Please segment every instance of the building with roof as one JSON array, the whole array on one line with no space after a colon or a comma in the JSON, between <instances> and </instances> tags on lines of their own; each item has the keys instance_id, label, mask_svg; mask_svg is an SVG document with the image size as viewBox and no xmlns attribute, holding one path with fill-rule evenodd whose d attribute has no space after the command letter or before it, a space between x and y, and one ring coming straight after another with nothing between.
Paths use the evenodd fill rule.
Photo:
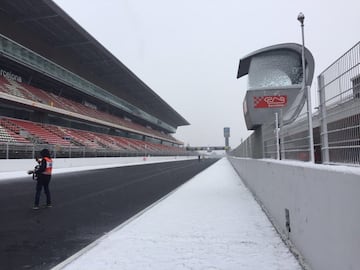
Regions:
<instances>
[{"instance_id":1,"label":"building with roof","mask_svg":"<svg viewBox=\"0 0 360 270\"><path fill-rule=\"evenodd\" d=\"M187 121L120 61L51 0L30 1L20 0L3 0L0 10L0 102L1 131L17 143L45 143L62 147L62 141L65 141L65 146L87 146L85 137L83 142L78 135L70 134L77 132L89 132L100 138L104 135L120 137L135 140L134 145L141 144L141 148L151 153L150 149L172 147L179 148L184 144L172 136L179 126L190 125ZM55 134L61 140L53 142L45 140L50 134L40 136L28 122L36 123L36 126ZM109 138L101 138L108 142L100 144L100 148L110 148L114 144L120 147L119 143L109 142ZM102 140L93 138L88 141L98 142ZM56 130L52 128L55 124Z\"/></svg>"}]
</instances>

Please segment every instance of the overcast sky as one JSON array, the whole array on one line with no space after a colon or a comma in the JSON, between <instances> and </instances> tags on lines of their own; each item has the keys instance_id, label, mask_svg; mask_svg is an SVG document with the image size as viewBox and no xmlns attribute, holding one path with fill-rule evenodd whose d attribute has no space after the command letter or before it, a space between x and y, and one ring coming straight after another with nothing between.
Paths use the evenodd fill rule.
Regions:
<instances>
[{"instance_id":1,"label":"overcast sky","mask_svg":"<svg viewBox=\"0 0 360 270\"><path fill-rule=\"evenodd\" d=\"M257 0L251 1L229 0L183 0L179 1L169 0L53 0L66 12L181 115L190 122L191 126L179 127L175 137L192 146L224 145L223 127L231 127L230 146L235 147L250 134L245 125L242 107L247 85L247 78L236 79L239 59L255 50L271 45L290 42L301 43L301 29L297 17L300 11L305 14L305 45L312 52L315 59L315 79L312 86L313 96L313 107L315 107L316 79L317 75L360 40L359 36L360 16L360 0L345 0L339 1L317 0L292 1L286 0Z\"/></svg>"}]
</instances>

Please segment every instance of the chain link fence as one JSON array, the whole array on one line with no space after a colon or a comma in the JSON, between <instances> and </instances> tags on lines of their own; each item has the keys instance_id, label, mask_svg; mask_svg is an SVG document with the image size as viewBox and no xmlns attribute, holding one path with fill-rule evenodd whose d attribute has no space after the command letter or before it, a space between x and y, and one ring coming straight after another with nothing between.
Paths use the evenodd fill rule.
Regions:
<instances>
[{"instance_id":1,"label":"chain link fence","mask_svg":"<svg viewBox=\"0 0 360 270\"><path fill-rule=\"evenodd\" d=\"M319 101L321 127L321 150L323 163L337 163L360 164L360 71L360 42L339 58L330 66L318 76Z\"/></svg>"},{"instance_id":2,"label":"chain link fence","mask_svg":"<svg viewBox=\"0 0 360 270\"><path fill-rule=\"evenodd\" d=\"M302 108L295 121L286 123L283 119L286 119L281 112L277 115L274 115L274 120L262 126L263 152L263 158L282 159L290 159L306 161L310 161L310 151L309 134L307 113L305 109L305 104L299 104Z\"/></svg>"}]
</instances>

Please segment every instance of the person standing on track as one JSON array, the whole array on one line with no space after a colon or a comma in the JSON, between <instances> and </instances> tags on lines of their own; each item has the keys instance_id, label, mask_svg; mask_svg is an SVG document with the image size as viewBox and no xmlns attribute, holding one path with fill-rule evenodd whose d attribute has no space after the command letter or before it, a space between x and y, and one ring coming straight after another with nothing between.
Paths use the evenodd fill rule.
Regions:
<instances>
[{"instance_id":1,"label":"person standing on track","mask_svg":"<svg viewBox=\"0 0 360 270\"><path fill-rule=\"evenodd\" d=\"M52 169L52 159L51 159L49 150L45 148L45 149L41 150L40 153L42 159L40 164L36 171L34 172L37 176L36 192L35 196L35 200L33 208L34 210L38 210L39 208L40 195L43 187L46 195L46 206L48 207L52 207L51 202L51 197L49 188L49 184L51 179Z\"/></svg>"}]
</instances>

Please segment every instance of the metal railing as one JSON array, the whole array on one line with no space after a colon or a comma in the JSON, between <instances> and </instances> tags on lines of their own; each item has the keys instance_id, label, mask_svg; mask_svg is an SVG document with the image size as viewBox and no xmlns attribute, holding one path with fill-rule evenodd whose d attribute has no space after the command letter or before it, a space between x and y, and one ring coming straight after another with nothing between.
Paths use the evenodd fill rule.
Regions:
<instances>
[{"instance_id":1,"label":"metal railing","mask_svg":"<svg viewBox=\"0 0 360 270\"><path fill-rule=\"evenodd\" d=\"M360 41L337 60L318 76L319 107L321 111L320 117L321 125L321 148L323 163L337 163L360 164Z\"/></svg>"},{"instance_id":2,"label":"metal railing","mask_svg":"<svg viewBox=\"0 0 360 270\"><path fill-rule=\"evenodd\" d=\"M304 109L304 104L303 109L297 117L294 122L284 123L284 116L280 113L276 121L276 115L274 115L274 120L262 126L263 158L284 159L291 159L309 161L310 150L309 139L307 115Z\"/></svg>"},{"instance_id":3,"label":"metal railing","mask_svg":"<svg viewBox=\"0 0 360 270\"><path fill-rule=\"evenodd\" d=\"M37 157L40 151L44 148L49 149L51 153L54 158L73 158L96 157L120 157L143 156L180 156L195 155L194 153L179 150L177 151L152 150L145 148L141 150L129 150L119 149L119 150L104 148L95 148L72 146L63 146L44 144L28 144L8 142L0 142L0 159L29 159Z\"/></svg>"}]
</instances>

